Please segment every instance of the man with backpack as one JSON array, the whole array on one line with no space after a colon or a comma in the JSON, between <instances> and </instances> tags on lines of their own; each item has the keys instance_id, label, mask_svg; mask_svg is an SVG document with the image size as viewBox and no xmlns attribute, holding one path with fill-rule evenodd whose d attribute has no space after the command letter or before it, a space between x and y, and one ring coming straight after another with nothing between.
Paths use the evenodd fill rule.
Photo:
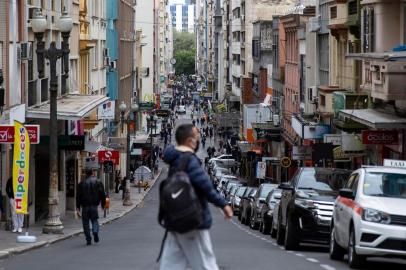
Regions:
<instances>
[{"instance_id":1,"label":"man with backpack","mask_svg":"<svg viewBox=\"0 0 406 270\"><path fill-rule=\"evenodd\" d=\"M104 208L106 204L106 196L104 190L103 184L93 175L93 169L86 169L86 179L78 184L77 193L76 203L77 211L78 216L82 216L82 221L84 233L86 238L87 245L91 245L91 237L90 233L89 220L92 224L92 230L95 244L99 242L99 237L98 208L99 203Z\"/></svg>"},{"instance_id":2,"label":"man with backpack","mask_svg":"<svg viewBox=\"0 0 406 270\"><path fill-rule=\"evenodd\" d=\"M188 266L195 270L205 269L214 270L218 269L210 238L209 230L212 224L212 219L209 208L208 202L212 203L223 210L224 215L228 219L232 219L233 211L224 198L215 190L209 177L202 168L200 159L195 154L198 150L200 142L199 130L193 124L184 124L177 128L175 137L178 145L177 147L169 146L164 153L164 161L170 165L168 178L161 183L160 188L160 209L158 218L160 223L166 230L165 236L163 242L162 258L160 269L165 270L175 270L186 269Z\"/></svg>"}]
</instances>

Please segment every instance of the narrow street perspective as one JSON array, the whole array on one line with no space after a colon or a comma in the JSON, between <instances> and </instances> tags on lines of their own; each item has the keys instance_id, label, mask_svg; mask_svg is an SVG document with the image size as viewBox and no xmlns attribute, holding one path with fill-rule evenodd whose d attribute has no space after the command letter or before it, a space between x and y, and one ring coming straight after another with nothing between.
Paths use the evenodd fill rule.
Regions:
<instances>
[{"instance_id":1,"label":"narrow street perspective","mask_svg":"<svg viewBox=\"0 0 406 270\"><path fill-rule=\"evenodd\" d=\"M406 0L4 0L0 0L0 270L61 270L74 268L84 270L241 270L256 269L283 270L406 269Z\"/></svg>"}]
</instances>

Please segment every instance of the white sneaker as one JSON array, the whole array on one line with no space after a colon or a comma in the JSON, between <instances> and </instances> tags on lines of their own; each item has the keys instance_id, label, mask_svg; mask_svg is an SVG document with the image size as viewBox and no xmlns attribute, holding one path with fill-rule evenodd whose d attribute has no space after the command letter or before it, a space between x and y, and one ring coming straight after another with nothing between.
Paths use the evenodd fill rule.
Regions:
<instances>
[{"instance_id":1,"label":"white sneaker","mask_svg":"<svg viewBox=\"0 0 406 270\"><path fill-rule=\"evenodd\" d=\"M17 229L13 229L12 232L15 233L17 232Z\"/></svg>"},{"instance_id":2,"label":"white sneaker","mask_svg":"<svg viewBox=\"0 0 406 270\"><path fill-rule=\"evenodd\" d=\"M16 231L18 231L18 233L22 233L22 228L20 228Z\"/></svg>"}]
</instances>

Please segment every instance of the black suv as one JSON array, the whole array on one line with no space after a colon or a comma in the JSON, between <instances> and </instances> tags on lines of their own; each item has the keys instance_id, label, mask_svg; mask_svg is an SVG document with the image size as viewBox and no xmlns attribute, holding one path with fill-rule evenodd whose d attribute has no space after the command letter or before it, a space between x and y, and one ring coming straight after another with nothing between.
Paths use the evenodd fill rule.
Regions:
<instances>
[{"instance_id":1,"label":"black suv","mask_svg":"<svg viewBox=\"0 0 406 270\"><path fill-rule=\"evenodd\" d=\"M305 242L328 243L330 234L330 224L332 217L334 203L339 191L345 184L352 171L347 170L330 168L304 167L306 168L299 168L297 172L293 177L290 182L280 184L279 188L283 190L281 199L279 204L277 236L277 243L280 245L284 244L286 250L292 250L297 248L300 242Z\"/></svg>"}]
</instances>

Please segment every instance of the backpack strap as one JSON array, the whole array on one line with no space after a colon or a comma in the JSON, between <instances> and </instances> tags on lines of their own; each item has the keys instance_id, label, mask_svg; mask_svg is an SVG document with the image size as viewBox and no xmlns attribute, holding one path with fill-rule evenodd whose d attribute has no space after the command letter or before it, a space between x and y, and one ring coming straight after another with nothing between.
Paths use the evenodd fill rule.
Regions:
<instances>
[{"instance_id":1,"label":"backpack strap","mask_svg":"<svg viewBox=\"0 0 406 270\"><path fill-rule=\"evenodd\" d=\"M165 233L161 243L161 245L158 257L156 261L157 262L159 262L161 258L163 251L165 242L168 234L168 230L165 230Z\"/></svg>"}]
</instances>

